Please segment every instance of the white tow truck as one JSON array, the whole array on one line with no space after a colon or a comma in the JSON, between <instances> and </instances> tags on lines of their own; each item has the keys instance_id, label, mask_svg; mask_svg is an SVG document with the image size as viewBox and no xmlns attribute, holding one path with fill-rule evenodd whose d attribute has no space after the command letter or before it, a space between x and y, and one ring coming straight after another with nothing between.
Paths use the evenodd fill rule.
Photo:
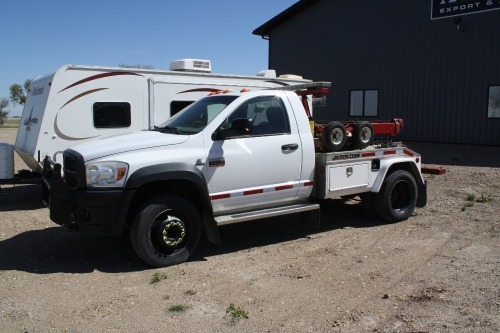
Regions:
<instances>
[{"instance_id":1,"label":"white tow truck","mask_svg":"<svg viewBox=\"0 0 500 333\"><path fill-rule=\"evenodd\" d=\"M295 86L236 93L222 93L200 99L154 129L85 143L63 151L63 166L46 158L44 165L45 200L49 203L51 219L56 223L97 235L117 235L129 230L132 245L137 255L148 264L159 267L180 263L188 259L196 249L203 233L210 242L220 243L217 226L287 214L302 213L319 223L321 206L326 200L346 196L359 195L368 212L392 223L408 219L416 207L425 207L427 199L427 185L421 174L421 156L400 143L373 144L374 127L364 122L345 124L312 125L309 108L310 97L327 94L329 83L309 83ZM397 128L403 124L396 121L393 127Z\"/></svg>"}]
</instances>

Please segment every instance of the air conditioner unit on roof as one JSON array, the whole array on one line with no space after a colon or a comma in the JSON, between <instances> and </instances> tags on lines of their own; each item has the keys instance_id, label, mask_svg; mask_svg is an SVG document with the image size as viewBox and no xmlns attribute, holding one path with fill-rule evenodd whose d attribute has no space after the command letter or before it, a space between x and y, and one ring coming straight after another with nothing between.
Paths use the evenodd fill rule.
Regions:
<instances>
[{"instance_id":1,"label":"air conditioner unit on roof","mask_svg":"<svg viewBox=\"0 0 500 333\"><path fill-rule=\"evenodd\" d=\"M193 59L182 59L171 62L170 67L170 71L179 71L198 72L211 73L211 64L209 60Z\"/></svg>"}]
</instances>

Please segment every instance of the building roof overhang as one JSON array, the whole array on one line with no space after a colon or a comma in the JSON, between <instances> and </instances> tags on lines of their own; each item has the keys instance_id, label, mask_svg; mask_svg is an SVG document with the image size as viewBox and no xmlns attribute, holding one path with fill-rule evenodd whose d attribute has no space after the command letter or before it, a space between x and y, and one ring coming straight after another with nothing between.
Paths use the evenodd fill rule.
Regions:
<instances>
[{"instance_id":1,"label":"building roof overhang","mask_svg":"<svg viewBox=\"0 0 500 333\"><path fill-rule=\"evenodd\" d=\"M300 13L320 0L301 0L296 3L270 20L265 23L253 31L254 35L262 36L263 38L268 37L270 32L275 28L296 15Z\"/></svg>"}]
</instances>

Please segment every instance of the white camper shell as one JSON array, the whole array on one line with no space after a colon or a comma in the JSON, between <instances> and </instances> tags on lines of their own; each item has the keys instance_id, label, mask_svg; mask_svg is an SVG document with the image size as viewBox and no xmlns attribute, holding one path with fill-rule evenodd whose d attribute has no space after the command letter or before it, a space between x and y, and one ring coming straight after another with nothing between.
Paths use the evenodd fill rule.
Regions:
<instances>
[{"instance_id":1,"label":"white camper shell","mask_svg":"<svg viewBox=\"0 0 500 333\"><path fill-rule=\"evenodd\" d=\"M62 151L80 143L105 137L149 129L161 123L188 105L212 92L228 90L239 91L244 88L252 90L309 82L298 77L278 77L271 71L265 71L256 76L222 75L210 73L210 65L199 61L187 59L191 61L174 62L173 70L167 71L140 69L99 67L67 65L50 74L38 77L32 81L22 116L15 144L15 150L32 170L41 172L43 160L47 155L55 162L62 163ZM190 72L186 64L201 65L205 70L194 68Z\"/></svg>"}]
</instances>

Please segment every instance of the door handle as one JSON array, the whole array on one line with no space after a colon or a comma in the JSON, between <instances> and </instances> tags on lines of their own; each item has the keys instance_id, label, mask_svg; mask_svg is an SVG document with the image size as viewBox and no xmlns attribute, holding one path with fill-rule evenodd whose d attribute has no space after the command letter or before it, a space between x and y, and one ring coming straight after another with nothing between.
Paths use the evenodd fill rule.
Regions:
<instances>
[{"instance_id":1,"label":"door handle","mask_svg":"<svg viewBox=\"0 0 500 333\"><path fill-rule=\"evenodd\" d=\"M287 145L282 145L281 149L283 150L281 151L292 151L298 149L299 145L297 144L285 144Z\"/></svg>"}]
</instances>

